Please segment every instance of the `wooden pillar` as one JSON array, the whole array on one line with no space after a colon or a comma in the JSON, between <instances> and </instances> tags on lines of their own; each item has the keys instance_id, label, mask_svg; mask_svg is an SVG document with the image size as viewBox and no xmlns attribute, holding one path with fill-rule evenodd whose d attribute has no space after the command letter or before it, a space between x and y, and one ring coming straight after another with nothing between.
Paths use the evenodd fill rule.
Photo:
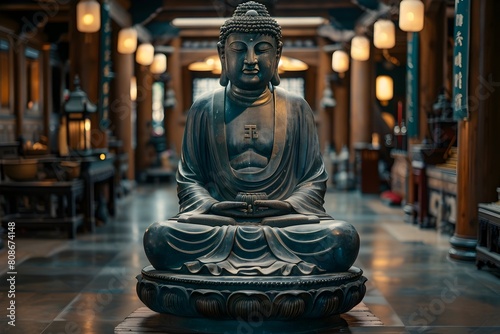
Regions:
<instances>
[{"instance_id":1,"label":"wooden pillar","mask_svg":"<svg viewBox=\"0 0 500 334\"><path fill-rule=\"evenodd\" d=\"M351 64L350 105L351 109L350 118L350 162L353 163L355 154L354 147L357 143L371 143L372 123L372 76L371 61L362 61L351 59Z\"/></svg>"},{"instance_id":2,"label":"wooden pillar","mask_svg":"<svg viewBox=\"0 0 500 334\"><path fill-rule=\"evenodd\" d=\"M137 108L136 129L135 167L136 177L142 174L151 164L151 148L148 144L151 138L152 128L152 91L153 77L148 66L136 64L137 96L136 104Z\"/></svg>"},{"instance_id":3,"label":"wooden pillar","mask_svg":"<svg viewBox=\"0 0 500 334\"><path fill-rule=\"evenodd\" d=\"M115 76L112 83L114 96L112 98L110 105L110 118L115 136L123 143L122 152L128 154L128 165L127 178L133 180L135 176L134 169L134 153L132 145L132 103L130 95L130 84L133 72L134 64L134 54L120 54L115 48L113 52L113 59L115 71Z\"/></svg>"},{"instance_id":4,"label":"wooden pillar","mask_svg":"<svg viewBox=\"0 0 500 334\"><path fill-rule=\"evenodd\" d=\"M500 157L498 153L500 114L497 109L500 102L500 68L496 56L500 50L497 40L496 32L500 27L500 23L497 18L500 13L500 3L496 1L480 0L471 2L470 12L469 67L468 97L469 119L458 122L458 152L457 175L457 219L454 237L450 238L451 248L449 252L451 258L463 260L475 260L475 252L478 224L478 203L485 202L493 202L497 200L496 189L500 183Z\"/></svg>"},{"instance_id":5,"label":"wooden pillar","mask_svg":"<svg viewBox=\"0 0 500 334\"><path fill-rule=\"evenodd\" d=\"M334 97L336 101L336 105L333 112L333 122L332 126L333 132L333 139L335 146L336 153L340 153L343 146L349 146L349 81L347 76L338 80L333 83L333 89Z\"/></svg>"},{"instance_id":6,"label":"wooden pillar","mask_svg":"<svg viewBox=\"0 0 500 334\"><path fill-rule=\"evenodd\" d=\"M49 150L51 149L50 144L50 116L53 111L52 98L52 71L50 63L51 44L44 44L42 48L42 72L41 70L43 76L42 81L42 92L41 96L43 99L43 119L44 135L48 138Z\"/></svg>"},{"instance_id":7,"label":"wooden pillar","mask_svg":"<svg viewBox=\"0 0 500 334\"><path fill-rule=\"evenodd\" d=\"M446 3L442 1L433 1L427 9L424 18L424 28L419 34L420 45L419 48L419 61L420 59L419 73L419 141L421 141L428 135L427 118L427 113L432 110L432 106L436 99L441 88L444 87L443 74L443 66L444 52L446 40L445 41L446 7Z\"/></svg>"},{"instance_id":8,"label":"wooden pillar","mask_svg":"<svg viewBox=\"0 0 500 334\"><path fill-rule=\"evenodd\" d=\"M88 98L93 104L98 105L100 95L103 94L100 82L101 71L100 60L101 51L100 38L100 34L104 26L97 32L93 33L83 33L78 31L76 27L76 1L72 5L70 12L71 19L69 20L70 48L70 75L69 79L70 89L74 91L74 79L77 74L79 76L81 89L87 94ZM91 115L91 144L92 148L107 148L107 137L106 132L101 129L98 111Z\"/></svg>"},{"instance_id":9,"label":"wooden pillar","mask_svg":"<svg viewBox=\"0 0 500 334\"><path fill-rule=\"evenodd\" d=\"M326 44L324 38L318 38L318 49L320 50L318 53L318 63L316 77L316 87L315 106L316 116L319 121L317 128L321 151L322 153L327 146L333 144L330 142L331 124L328 120L330 116L321 103L326 85L326 80L331 72L330 57L323 49Z\"/></svg>"},{"instance_id":10,"label":"wooden pillar","mask_svg":"<svg viewBox=\"0 0 500 334\"><path fill-rule=\"evenodd\" d=\"M15 86L14 95L14 111L16 119L16 126L15 131L16 139L23 135L23 126L24 112L26 108L27 99L26 82L26 68L25 45L24 41L18 41L15 43L14 56L14 88Z\"/></svg>"},{"instance_id":11,"label":"wooden pillar","mask_svg":"<svg viewBox=\"0 0 500 334\"><path fill-rule=\"evenodd\" d=\"M168 71L171 77L172 88L175 94L177 102L173 108L168 109L165 116L168 123L168 128L166 128L168 141L167 141L169 145L173 146L178 154L180 155L182 143L182 139L185 123L180 121L184 119L184 111L189 109L190 106L183 106L183 86L182 69L180 56L181 44L181 38L179 36L172 41L171 46L175 49L169 59Z\"/></svg>"}]
</instances>

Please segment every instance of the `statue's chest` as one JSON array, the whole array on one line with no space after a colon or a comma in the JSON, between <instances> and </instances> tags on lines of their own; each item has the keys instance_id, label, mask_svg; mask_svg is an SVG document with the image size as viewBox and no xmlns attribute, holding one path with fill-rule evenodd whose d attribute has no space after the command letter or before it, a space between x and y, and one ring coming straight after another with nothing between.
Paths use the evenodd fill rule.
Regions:
<instances>
[{"instance_id":1,"label":"statue's chest","mask_svg":"<svg viewBox=\"0 0 500 334\"><path fill-rule=\"evenodd\" d=\"M272 152L274 136L274 110L272 102L264 105L255 107L250 107L243 110L226 110L226 139L230 157L236 156L245 152L251 150L260 155L269 158Z\"/></svg>"}]
</instances>

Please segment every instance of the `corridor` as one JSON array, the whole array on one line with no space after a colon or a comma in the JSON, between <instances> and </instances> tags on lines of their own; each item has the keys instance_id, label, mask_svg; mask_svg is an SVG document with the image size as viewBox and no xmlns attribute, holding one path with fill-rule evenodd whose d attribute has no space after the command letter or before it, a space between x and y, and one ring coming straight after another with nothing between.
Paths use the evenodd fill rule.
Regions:
<instances>
[{"instance_id":1,"label":"corridor","mask_svg":"<svg viewBox=\"0 0 500 334\"><path fill-rule=\"evenodd\" d=\"M176 213L178 209L175 185L171 184L141 185L133 193L119 200L116 217L98 228L96 234L80 233L75 240L67 240L64 233L49 231L35 235L16 229L17 275L15 285L16 327L9 326L7 316L3 315L0 323L1 333L41 333L48 334L71 333L109 333L131 313L143 305L135 293L135 277L148 262L144 254L141 242L144 231L151 222L164 220ZM385 325L376 327L355 327L339 329L344 333L500 333L500 320L497 313L500 308L500 271L486 268L478 271L473 263L456 262L448 259L449 237L434 230L426 230L404 223L402 208L383 205L377 196L362 195L357 192L342 192L328 190L325 208L334 218L351 222L360 233L361 249L356 265L364 270L364 274L368 279L366 296L363 301L369 309ZM8 305L6 295L9 289L7 271L7 249L0 250L1 290L2 297L0 307L4 314Z\"/></svg>"}]
</instances>

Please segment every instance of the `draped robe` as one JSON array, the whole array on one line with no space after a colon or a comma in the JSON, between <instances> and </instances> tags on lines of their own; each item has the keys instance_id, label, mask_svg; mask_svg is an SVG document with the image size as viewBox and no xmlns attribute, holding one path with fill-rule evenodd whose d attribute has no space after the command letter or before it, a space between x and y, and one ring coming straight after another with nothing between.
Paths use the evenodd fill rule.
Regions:
<instances>
[{"instance_id":1,"label":"draped robe","mask_svg":"<svg viewBox=\"0 0 500 334\"><path fill-rule=\"evenodd\" d=\"M327 176L322 159L313 114L308 104L300 97L290 94L279 88L273 90L274 97L275 123L273 149L268 165L260 170L249 172L235 170L230 166L225 129L225 91L221 89L211 94L205 94L194 103L189 112L183 140L182 154L177 173L178 194L181 214L196 215L209 213L213 204L222 201L234 201L238 193L265 193L270 200L285 200L290 203L296 213L318 219L322 223L293 226L277 227L256 224L211 226L181 223L177 221L179 215L166 222L153 224L146 232L144 239L146 253L152 265L157 269L191 273L255 275L283 275L346 271L357 257L359 246L359 237L353 226L345 222L335 221L325 211L323 207Z\"/></svg>"}]
</instances>

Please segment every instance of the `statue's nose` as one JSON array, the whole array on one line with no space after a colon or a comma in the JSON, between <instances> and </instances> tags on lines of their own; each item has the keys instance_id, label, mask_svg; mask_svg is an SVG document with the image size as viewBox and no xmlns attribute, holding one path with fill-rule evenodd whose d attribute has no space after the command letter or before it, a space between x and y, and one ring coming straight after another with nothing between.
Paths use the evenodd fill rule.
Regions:
<instances>
[{"instance_id":1,"label":"statue's nose","mask_svg":"<svg viewBox=\"0 0 500 334\"><path fill-rule=\"evenodd\" d=\"M257 62L256 56L254 52L251 48L249 48L246 54L246 56L244 62L246 64L256 64Z\"/></svg>"}]
</instances>

